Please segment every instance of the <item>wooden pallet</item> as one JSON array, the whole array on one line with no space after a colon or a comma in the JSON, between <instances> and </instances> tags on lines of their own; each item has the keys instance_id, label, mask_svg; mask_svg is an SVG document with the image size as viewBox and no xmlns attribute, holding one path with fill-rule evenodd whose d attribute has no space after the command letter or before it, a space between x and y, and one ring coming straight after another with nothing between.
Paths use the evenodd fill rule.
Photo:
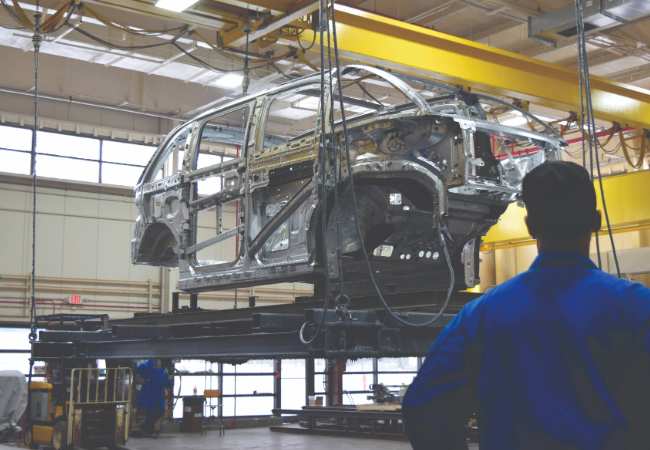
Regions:
<instances>
[{"instance_id":1,"label":"wooden pallet","mask_svg":"<svg viewBox=\"0 0 650 450\"><path fill-rule=\"evenodd\" d=\"M357 405L356 407L357 411L401 411L403 405L395 403L382 403L378 404L373 404Z\"/></svg>"}]
</instances>

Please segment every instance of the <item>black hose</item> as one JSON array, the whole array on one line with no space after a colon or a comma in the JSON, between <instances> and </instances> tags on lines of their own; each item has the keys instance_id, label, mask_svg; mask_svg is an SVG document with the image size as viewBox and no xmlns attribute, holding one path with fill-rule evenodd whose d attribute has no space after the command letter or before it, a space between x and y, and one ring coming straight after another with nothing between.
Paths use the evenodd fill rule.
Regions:
<instances>
[{"instance_id":1,"label":"black hose","mask_svg":"<svg viewBox=\"0 0 650 450\"><path fill-rule=\"evenodd\" d=\"M595 131L596 130L591 91L589 68L585 40L585 35L582 5L580 0L576 0L576 26L578 33L578 52L581 57L578 61L582 63L581 71L584 75L586 106L586 110L588 122L588 131L590 155L591 177L593 181L593 156L595 151L596 162L596 166L602 204L615 263L618 277L621 277L620 269L615 245L611 228L604 192L600 167L600 161L597 150ZM601 267L601 260L598 233L596 231L596 239L599 267ZM581 99L584 93L580 91Z\"/></svg>"}]
</instances>

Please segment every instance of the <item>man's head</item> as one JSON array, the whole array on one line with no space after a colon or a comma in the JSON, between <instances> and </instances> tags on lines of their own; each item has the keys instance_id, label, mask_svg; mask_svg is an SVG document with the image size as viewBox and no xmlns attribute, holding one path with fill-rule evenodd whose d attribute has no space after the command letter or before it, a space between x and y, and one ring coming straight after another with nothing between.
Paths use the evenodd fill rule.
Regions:
<instances>
[{"instance_id":1,"label":"man's head","mask_svg":"<svg viewBox=\"0 0 650 450\"><path fill-rule=\"evenodd\" d=\"M557 161L545 163L535 168L524 177L522 185L523 200L526 206L528 215L525 219L530 235L538 241L538 248L542 251L549 249L562 249L579 251L588 255L591 233L601 229L601 213L596 208L596 194L588 173L584 168L572 162Z\"/></svg>"}]
</instances>

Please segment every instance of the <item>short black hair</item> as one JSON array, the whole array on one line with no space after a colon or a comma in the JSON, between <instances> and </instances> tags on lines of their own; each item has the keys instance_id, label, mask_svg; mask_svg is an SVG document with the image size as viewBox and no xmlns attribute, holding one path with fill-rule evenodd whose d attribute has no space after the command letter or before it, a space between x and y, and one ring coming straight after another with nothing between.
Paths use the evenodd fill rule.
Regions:
<instances>
[{"instance_id":1,"label":"short black hair","mask_svg":"<svg viewBox=\"0 0 650 450\"><path fill-rule=\"evenodd\" d=\"M564 161L553 161L541 164L529 172L524 178L522 184L522 194L529 220L539 235L544 238L552 240L563 240L575 238L590 232L593 226L596 214L596 193L588 172L581 166L572 162Z\"/></svg>"}]
</instances>

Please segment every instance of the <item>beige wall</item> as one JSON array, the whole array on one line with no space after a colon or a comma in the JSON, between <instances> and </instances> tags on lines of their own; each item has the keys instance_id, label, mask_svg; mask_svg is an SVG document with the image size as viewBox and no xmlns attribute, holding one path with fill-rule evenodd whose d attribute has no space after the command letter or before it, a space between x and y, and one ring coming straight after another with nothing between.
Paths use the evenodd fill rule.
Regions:
<instances>
[{"instance_id":1,"label":"beige wall","mask_svg":"<svg viewBox=\"0 0 650 450\"><path fill-rule=\"evenodd\" d=\"M137 212L130 189L79 183L40 180L42 186L37 189L36 242L36 259L37 299L46 299L38 303L37 314L51 314L53 310L57 312L94 314L107 313L113 318L131 317L134 312L168 312L172 292L177 289L178 270L145 266L133 266L130 261L130 246ZM29 320L29 276L31 272L32 196L28 176L0 176L0 302L0 322L25 322ZM260 296L257 305L291 302L296 295L311 295L312 286L297 282L256 288L254 294ZM234 306L234 291L223 291L199 295L199 306L205 309L226 309ZM201 256L206 259L223 260L234 256L234 242L226 242L221 247L215 246L202 252ZM205 213L199 219L199 238L204 239L216 234L216 213ZM227 206L224 210L223 229L234 227L234 206ZM247 306L251 289L238 289L238 307ZM66 303L69 294L81 294L85 305L74 307Z\"/></svg>"},{"instance_id":2,"label":"beige wall","mask_svg":"<svg viewBox=\"0 0 650 450\"><path fill-rule=\"evenodd\" d=\"M160 268L130 265L130 244L136 211L132 197L43 187L38 189L36 214L36 262L37 298L52 300L56 303L56 312L99 313L110 312L111 317L128 317L134 312L147 312L151 302L151 310L155 312L160 305ZM32 222L32 195L30 186L2 183L0 187L0 222L2 230L0 234L0 296L2 301L26 302L30 295L26 289L31 268ZM0 303L0 321L14 320L24 321L29 309L18 304ZM64 304L69 294L81 294L85 302L84 306L73 308ZM50 300L37 306L37 314L51 314L54 308ZM152 294L149 301L149 279L153 283Z\"/></svg>"}]
</instances>

